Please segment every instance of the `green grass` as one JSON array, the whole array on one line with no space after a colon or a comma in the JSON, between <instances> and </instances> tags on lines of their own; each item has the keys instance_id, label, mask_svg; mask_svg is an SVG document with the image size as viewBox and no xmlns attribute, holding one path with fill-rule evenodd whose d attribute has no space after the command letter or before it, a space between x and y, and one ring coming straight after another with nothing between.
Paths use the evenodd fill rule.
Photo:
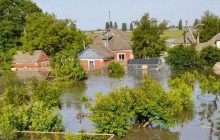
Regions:
<instances>
[{"instance_id":1,"label":"green grass","mask_svg":"<svg viewBox=\"0 0 220 140\"><path fill-rule=\"evenodd\" d=\"M163 37L168 38L177 38L181 36L184 32L184 30L180 30L176 29L174 30L165 30L164 34L160 37L162 37L165 38ZM98 36L102 34L99 32L86 32L86 35L90 38L95 38L93 37ZM126 32L125 32L130 39L132 38L132 32L128 31Z\"/></svg>"},{"instance_id":2,"label":"green grass","mask_svg":"<svg viewBox=\"0 0 220 140\"><path fill-rule=\"evenodd\" d=\"M184 30L165 30L164 34L160 37L173 38L177 38L181 36L184 32Z\"/></svg>"}]
</instances>

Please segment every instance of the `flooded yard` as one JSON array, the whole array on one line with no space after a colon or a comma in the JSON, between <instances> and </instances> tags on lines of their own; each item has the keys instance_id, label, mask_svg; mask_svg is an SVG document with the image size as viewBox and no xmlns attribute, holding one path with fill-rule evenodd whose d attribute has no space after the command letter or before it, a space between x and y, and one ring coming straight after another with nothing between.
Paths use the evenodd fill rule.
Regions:
<instances>
[{"instance_id":1,"label":"flooded yard","mask_svg":"<svg viewBox=\"0 0 220 140\"><path fill-rule=\"evenodd\" d=\"M109 78L108 75L90 76L86 81L79 83L75 86L69 89L64 91L61 101L62 103L61 114L62 114L65 127L65 131L77 132L82 130L90 132L94 131L92 122L87 119L86 116L89 112L87 107L81 102L81 97L88 96L91 101L94 101L96 92L101 92L102 94L106 94L110 91L116 89L126 86L133 87L139 84L142 80L144 74L149 74L160 82L165 89L168 89L167 81L170 76L175 75L170 72L169 68L165 65L160 71L153 70L147 71L136 70L134 71L130 71L123 77L118 79L116 78ZM218 139L216 128L217 119L220 115L218 108L220 102L216 96L208 93L203 93L199 85L198 81L194 86L194 90L192 94L195 106L194 111L190 112L186 112L178 117L177 125L169 129L155 128L144 128L137 126L131 130L127 136L121 139L124 140L193 140L197 139L202 140L213 140Z\"/></svg>"},{"instance_id":2,"label":"flooded yard","mask_svg":"<svg viewBox=\"0 0 220 140\"><path fill-rule=\"evenodd\" d=\"M147 71L145 70L128 70L124 76L120 78L111 78L107 75L91 75L87 80L80 82L76 83L73 87L67 89L63 89L63 94L61 100L61 106L60 111L64 124L66 132L80 132L78 131L94 132L94 128L93 123L86 117L89 113L88 107L82 101L82 97L88 97L91 102L95 102L95 94L98 92L105 94L112 90L127 86L129 87L133 87L141 83L145 74L150 75L156 79L164 88L166 91L168 88L168 78L172 76L178 76L178 73L172 73L167 65L164 65L160 71L152 70ZM120 138L115 138L118 140L215 140L219 139L217 128L217 120L220 116L219 109L220 102L219 101L219 92L217 95L202 91L198 79L194 86L194 90L192 96L194 103L194 110L190 112L185 112L179 115L177 119L177 125L169 129L158 128L153 126L152 128L144 128L138 125L137 125L130 131L126 137ZM5 85L0 84L0 87L5 86ZM16 76L19 77L19 72Z\"/></svg>"}]
</instances>

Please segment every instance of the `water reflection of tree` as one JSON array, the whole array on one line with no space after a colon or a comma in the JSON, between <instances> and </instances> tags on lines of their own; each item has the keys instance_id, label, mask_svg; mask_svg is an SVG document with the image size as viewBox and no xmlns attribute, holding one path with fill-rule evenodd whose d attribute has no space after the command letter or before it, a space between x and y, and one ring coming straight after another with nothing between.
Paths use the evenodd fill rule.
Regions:
<instances>
[{"instance_id":1,"label":"water reflection of tree","mask_svg":"<svg viewBox=\"0 0 220 140\"><path fill-rule=\"evenodd\" d=\"M202 91L202 95L209 94L214 95L215 97L213 100L208 103L206 102L201 104L202 111L200 113L199 111L200 118L201 116L200 120L207 120L208 124L208 125L210 128L210 132L209 139L211 140L212 138L214 128L214 123L212 119L211 119L214 114L218 109L217 102L218 102L218 98L220 90L220 79L216 76L212 74L208 73L202 73L204 74L200 74L199 79L198 77L200 87ZM219 124L218 126L217 124L217 129L220 128Z\"/></svg>"},{"instance_id":2,"label":"water reflection of tree","mask_svg":"<svg viewBox=\"0 0 220 140\"><path fill-rule=\"evenodd\" d=\"M135 128L125 137L121 139L119 137L118 140L179 140L179 135L181 135L177 132L172 132L166 129L154 128Z\"/></svg>"},{"instance_id":3,"label":"water reflection of tree","mask_svg":"<svg viewBox=\"0 0 220 140\"><path fill-rule=\"evenodd\" d=\"M82 119L85 117L87 112L85 112L86 107L87 108L81 100L82 98L86 96L86 92L85 92L87 88L86 84L83 82L76 82L78 83L74 83L76 84L70 88L64 90L64 94L65 94L62 101L62 106L66 106L68 108L74 108L74 109L76 112L76 114L73 113L74 117L76 117L79 121L81 124Z\"/></svg>"},{"instance_id":4,"label":"water reflection of tree","mask_svg":"<svg viewBox=\"0 0 220 140\"><path fill-rule=\"evenodd\" d=\"M186 111L182 113L177 115L176 120L176 124L181 126L182 127L186 124L192 121L194 117L194 110L192 109L193 110Z\"/></svg>"}]
</instances>

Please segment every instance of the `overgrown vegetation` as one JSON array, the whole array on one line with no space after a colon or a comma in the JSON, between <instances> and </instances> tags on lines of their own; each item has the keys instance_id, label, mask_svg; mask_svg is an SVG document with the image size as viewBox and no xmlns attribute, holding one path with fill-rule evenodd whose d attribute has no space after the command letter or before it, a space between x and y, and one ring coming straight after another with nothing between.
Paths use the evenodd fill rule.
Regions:
<instances>
[{"instance_id":1,"label":"overgrown vegetation","mask_svg":"<svg viewBox=\"0 0 220 140\"><path fill-rule=\"evenodd\" d=\"M167 24L165 21L161 23L158 24L158 22L156 19L152 18L149 17L149 14L145 14L139 23L137 23L137 28L136 28L132 31L133 35L132 36L133 48L134 56L137 58L156 57L160 55L161 51L163 51L165 48L165 38L161 38L166 28Z\"/></svg>"},{"instance_id":2,"label":"overgrown vegetation","mask_svg":"<svg viewBox=\"0 0 220 140\"><path fill-rule=\"evenodd\" d=\"M55 85L49 83L45 81L32 80L32 82L27 85L17 85L6 87L3 94L3 98L0 109L0 139L11 139L15 137L16 131L48 131L46 132L55 131L63 131L64 129L61 117L58 110L59 110L61 92L59 88Z\"/></svg>"},{"instance_id":3,"label":"overgrown vegetation","mask_svg":"<svg viewBox=\"0 0 220 140\"><path fill-rule=\"evenodd\" d=\"M47 13L43 13L41 9L36 6L33 2L25 0L0 0L1 7L0 14L0 62L0 67L4 69L10 69L11 65L11 61L13 56L18 49L32 53L35 50L43 50L50 58L53 70L57 79L57 80L69 83L79 80L85 79L86 77L85 71L83 69L80 65L77 59L78 54L83 48L83 44L89 44L90 40L80 31L76 28L74 22L67 19L63 20L57 19L55 15L51 15Z\"/></svg>"},{"instance_id":4,"label":"overgrown vegetation","mask_svg":"<svg viewBox=\"0 0 220 140\"><path fill-rule=\"evenodd\" d=\"M119 77L123 76L125 72L124 68L120 63L116 62L110 62L112 63L108 64L108 68L110 72L110 76L113 77Z\"/></svg>"},{"instance_id":5,"label":"overgrown vegetation","mask_svg":"<svg viewBox=\"0 0 220 140\"><path fill-rule=\"evenodd\" d=\"M213 67L216 62L220 61L220 49L216 47L210 46L203 48L201 52L198 52L196 51L194 46L190 46L178 45L180 46L175 46L175 47L168 50L168 54L169 54L167 58L167 62L173 69L180 70L186 70L199 69L207 67Z\"/></svg>"},{"instance_id":6,"label":"overgrown vegetation","mask_svg":"<svg viewBox=\"0 0 220 140\"><path fill-rule=\"evenodd\" d=\"M90 107L91 113L90 118L94 123L98 132L113 133L120 136L124 136L128 131L134 124L136 122L141 122L144 126L149 125L152 123L155 123L160 126L169 127L175 125L175 117L180 113L184 111L191 110L193 106L193 103L191 97L192 90L192 86L195 80L195 75L188 73L179 78L173 79L169 81L171 89L166 93L162 88L159 83L150 77L146 76L143 83L137 87L131 89L126 87L113 91L106 95L97 94L96 99L96 103ZM192 79L189 83L188 78Z\"/></svg>"},{"instance_id":7,"label":"overgrown vegetation","mask_svg":"<svg viewBox=\"0 0 220 140\"><path fill-rule=\"evenodd\" d=\"M201 21L201 25L199 29L200 37L200 41L203 42L207 42L209 40L218 33L220 32L220 18L216 15L210 12L211 11L206 11L200 21Z\"/></svg>"},{"instance_id":8,"label":"overgrown vegetation","mask_svg":"<svg viewBox=\"0 0 220 140\"><path fill-rule=\"evenodd\" d=\"M213 67L216 62L220 61L220 49L216 47L210 46L208 46L203 49L202 50L200 53L201 60L203 61L205 66L212 67Z\"/></svg>"},{"instance_id":9,"label":"overgrown vegetation","mask_svg":"<svg viewBox=\"0 0 220 140\"><path fill-rule=\"evenodd\" d=\"M176 46L168 51L167 63L174 69L185 70L195 69L199 69L202 68L202 62L199 55L197 51L196 51L194 46L190 46L178 45L180 46Z\"/></svg>"}]
</instances>

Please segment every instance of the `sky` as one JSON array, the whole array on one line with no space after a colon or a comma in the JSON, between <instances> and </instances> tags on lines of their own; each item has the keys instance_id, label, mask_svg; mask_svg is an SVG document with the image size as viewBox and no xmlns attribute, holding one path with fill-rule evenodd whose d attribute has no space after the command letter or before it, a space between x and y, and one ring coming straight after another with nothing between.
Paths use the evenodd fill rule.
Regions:
<instances>
[{"instance_id":1,"label":"sky","mask_svg":"<svg viewBox=\"0 0 220 140\"><path fill-rule=\"evenodd\" d=\"M192 24L196 18L200 18L204 12L208 10L219 16L220 16L220 0L32 0L41 8L42 8L44 12L53 13L60 19L64 19L66 18L71 19L75 21L78 28L82 30L104 29L106 21L108 21L109 17L109 10L111 14L111 21L117 22L119 28L123 22L127 22L128 25L131 22L140 19L145 13L149 13L151 18L155 18L159 21L163 21L164 19L169 21L169 25L177 25L180 19L184 21L187 20L189 24Z\"/></svg>"}]
</instances>

